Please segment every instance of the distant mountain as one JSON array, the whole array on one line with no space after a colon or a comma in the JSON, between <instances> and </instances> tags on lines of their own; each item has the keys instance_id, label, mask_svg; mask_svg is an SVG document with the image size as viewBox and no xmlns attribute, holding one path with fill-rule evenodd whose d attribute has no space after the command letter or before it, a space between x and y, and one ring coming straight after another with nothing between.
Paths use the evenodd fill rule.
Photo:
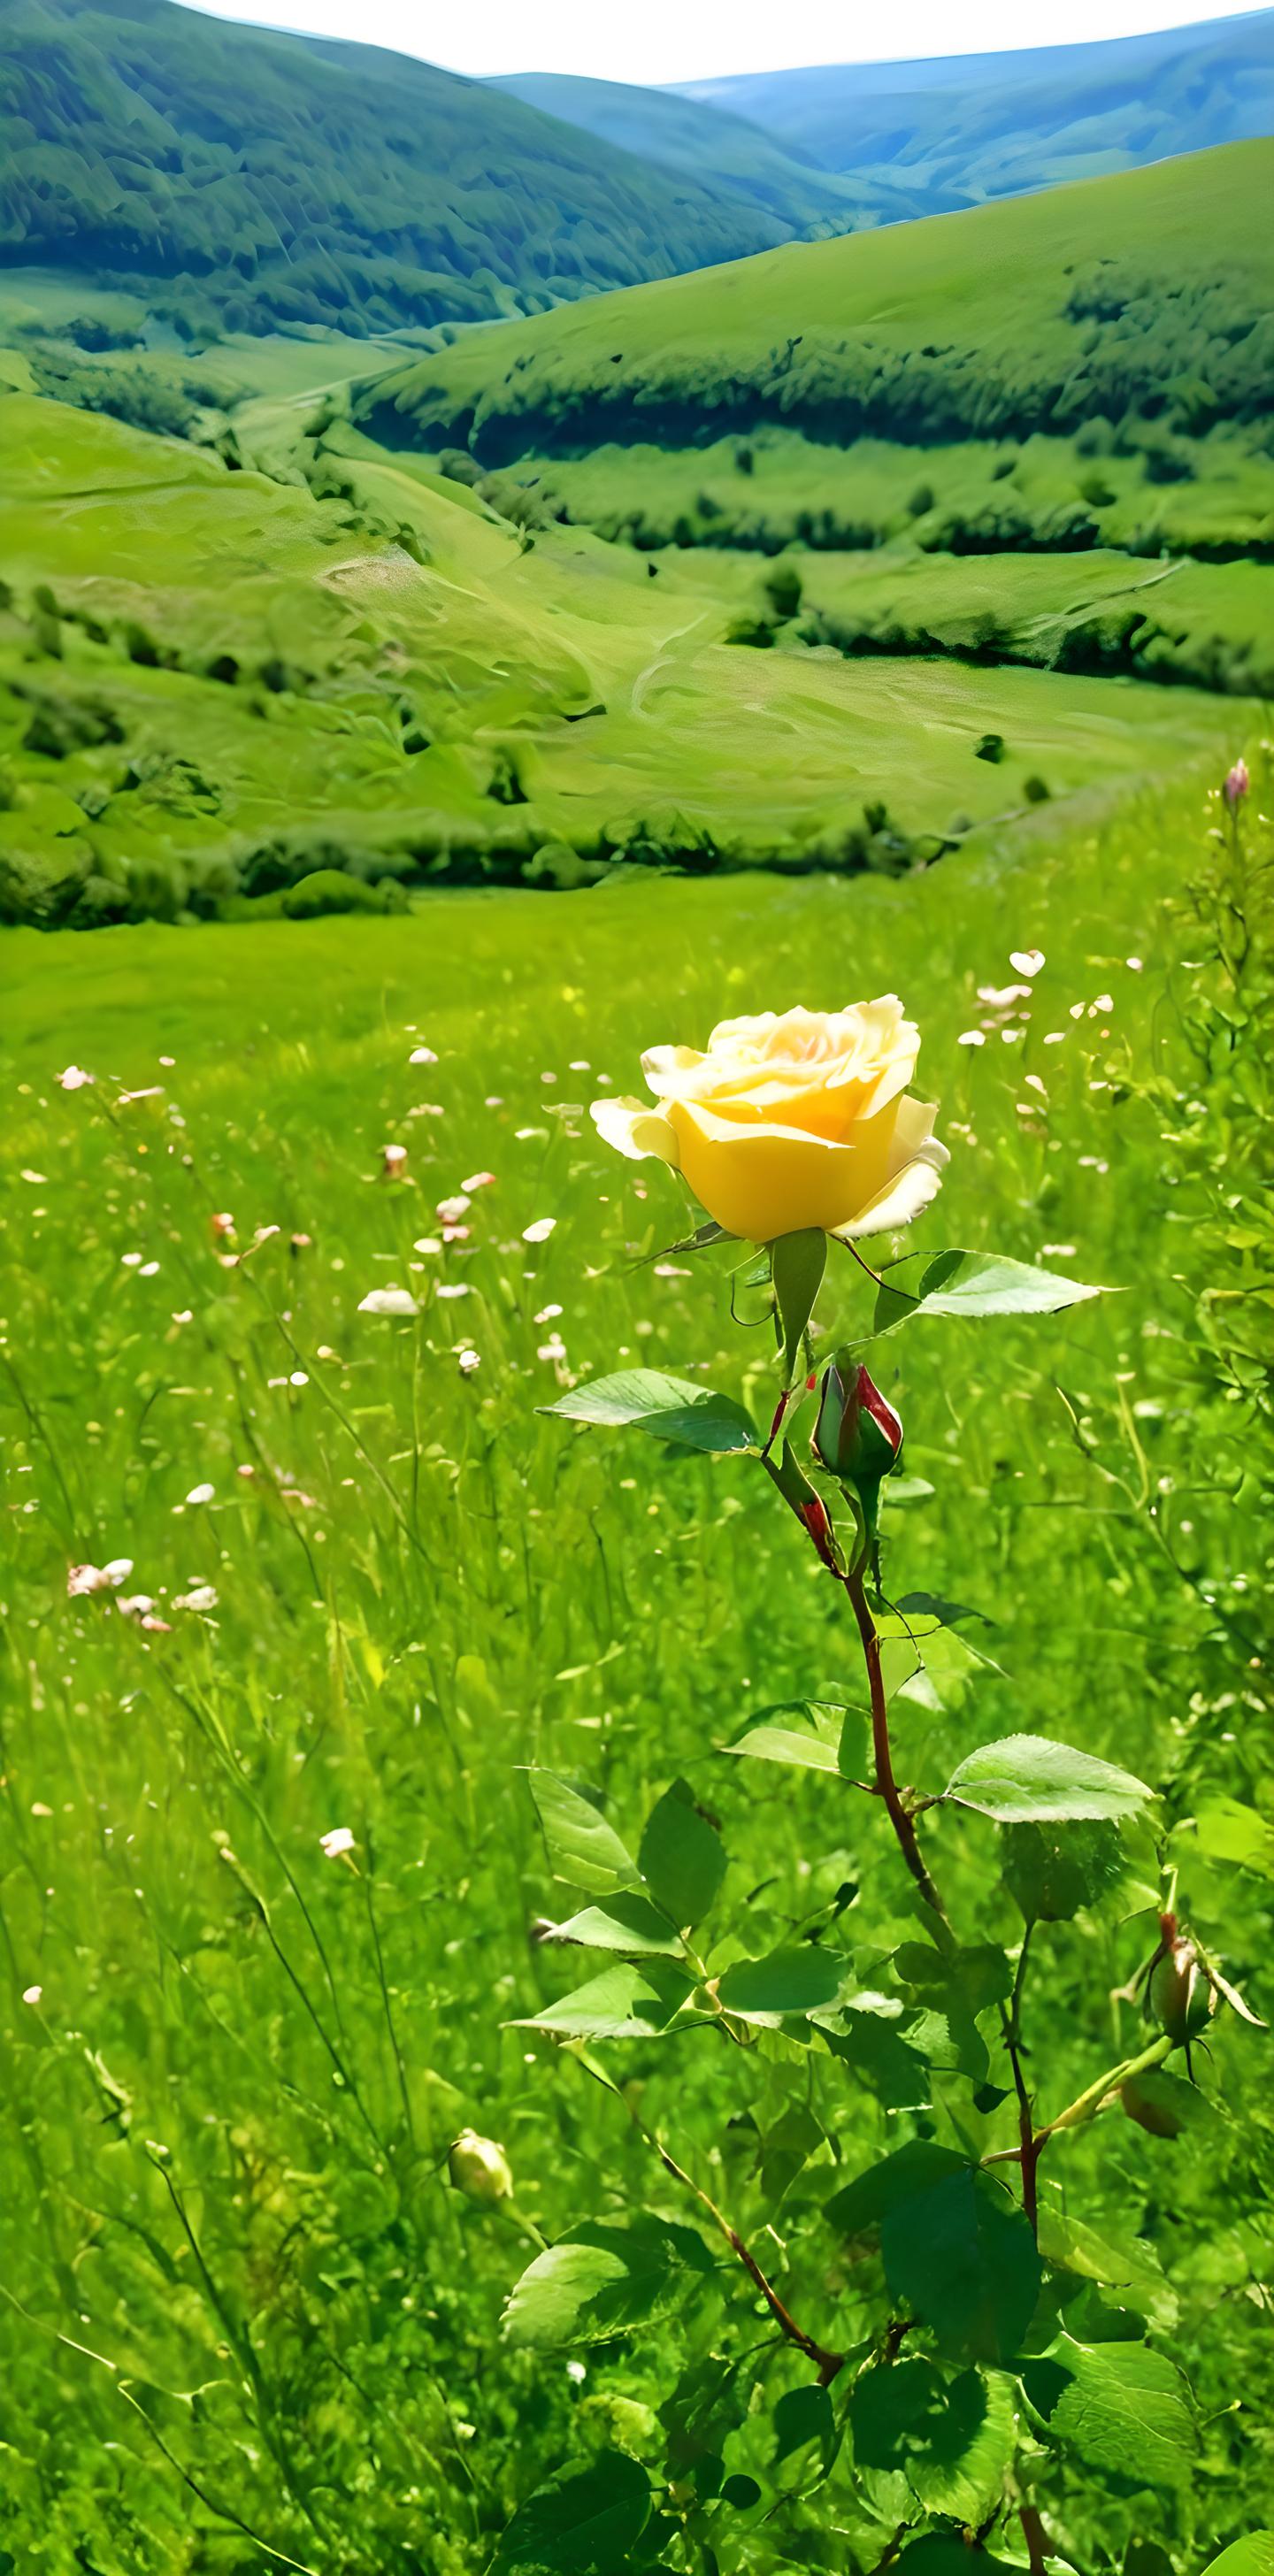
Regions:
<instances>
[{"instance_id":1,"label":"distant mountain","mask_svg":"<svg viewBox=\"0 0 1274 2576\"><path fill-rule=\"evenodd\" d=\"M334 324L355 333L535 311L596 289L653 279L765 248L792 237L794 221L687 171L653 166L490 87L381 50L236 26L161 0L5 0L0 13L0 265L52 265L150 294L156 311L189 327L264 331L297 324ZM811 194L836 192L823 173L811 173Z\"/></svg>"},{"instance_id":2,"label":"distant mountain","mask_svg":"<svg viewBox=\"0 0 1274 2576\"><path fill-rule=\"evenodd\" d=\"M754 122L786 150L836 173L852 172L863 187L891 186L923 194L926 211L1140 166L1167 157L1274 132L1274 8L1159 33L1082 44L920 61L820 67L685 83L674 94Z\"/></svg>"},{"instance_id":3,"label":"distant mountain","mask_svg":"<svg viewBox=\"0 0 1274 2576\"><path fill-rule=\"evenodd\" d=\"M678 93L560 74L530 73L502 77L488 84L651 165L689 176L776 219L795 236L841 233L877 222L901 220L931 208L924 188L907 189L819 167L800 146L788 150L759 124L717 102L707 104Z\"/></svg>"}]
</instances>

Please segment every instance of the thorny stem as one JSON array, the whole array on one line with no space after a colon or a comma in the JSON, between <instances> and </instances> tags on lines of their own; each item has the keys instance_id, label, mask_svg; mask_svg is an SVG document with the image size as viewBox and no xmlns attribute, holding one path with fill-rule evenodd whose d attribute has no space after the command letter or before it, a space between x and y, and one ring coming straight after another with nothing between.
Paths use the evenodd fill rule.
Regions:
<instances>
[{"instance_id":1,"label":"thorny stem","mask_svg":"<svg viewBox=\"0 0 1274 2576\"><path fill-rule=\"evenodd\" d=\"M904 1860L928 1906L950 1934L950 1920L919 1848L913 1817L899 1792L893 1768L887 1702L881 1665L879 1635L865 1595L861 1571L840 1578L855 1615L861 1640L868 1681L871 1707L875 1786L883 1800Z\"/></svg>"},{"instance_id":2,"label":"thorny stem","mask_svg":"<svg viewBox=\"0 0 1274 2576\"><path fill-rule=\"evenodd\" d=\"M1022 2064L1020 2014L1031 1928L1029 1921L1024 1930L1009 2005L1000 2007L1001 2023L1011 2065L1018 2106L1023 2207L1034 2234L1038 2235L1038 2193L1037 2170L1042 2145L1036 2143L1032 2104Z\"/></svg>"},{"instance_id":3,"label":"thorny stem","mask_svg":"<svg viewBox=\"0 0 1274 2576\"><path fill-rule=\"evenodd\" d=\"M820 2385L830 2386L843 2367L847 2356L823 2346L801 2328L746 2243L708 2193L672 2156L655 2132L648 2127L630 2101L619 2092L634 2127L657 2156L667 2172L699 2202L751 2278L787 2341L800 2351L817 2367ZM579 2062L611 2091L620 2092L586 2057Z\"/></svg>"}]
</instances>

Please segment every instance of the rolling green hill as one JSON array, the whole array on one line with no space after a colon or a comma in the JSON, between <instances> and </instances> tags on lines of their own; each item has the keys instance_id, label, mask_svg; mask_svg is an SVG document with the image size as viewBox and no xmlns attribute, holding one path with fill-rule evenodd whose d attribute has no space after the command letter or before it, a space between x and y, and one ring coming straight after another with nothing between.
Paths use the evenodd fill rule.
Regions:
<instances>
[{"instance_id":1,"label":"rolling green hill","mask_svg":"<svg viewBox=\"0 0 1274 2576\"><path fill-rule=\"evenodd\" d=\"M908 62L839 65L696 82L676 94L758 124L781 146L834 172L852 171L861 183L924 190L926 207L1035 189L1274 131L1274 10L1266 9L1211 23L1094 43Z\"/></svg>"},{"instance_id":2,"label":"rolling green hill","mask_svg":"<svg viewBox=\"0 0 1274 2576\"><path fill-rule=\"evenodd\" d=\"M790 150L750 119L674 92L566 75L531 73L504 77L489 84L652 165L689 176L770 215L801 236L842 232L935 210L929 191L819 168L799 147Z\"/></svg>"},{"instance_id":3,"label":"rolling green hill","mask_svg":"<svg viewBox=\"0 0 1274 2576\"><path fill-rule=\"evenodd\" d=\"M844 447L868 433L918 444L1071 431L1092 418L1161 417L1190 432L1222 419L1260 419L1274 375L1274 257L1268 229L1251 218L1274 184L1274 143L1251 142L1009 204L769 253L763 257L476 335L383 377L358 405L360 423L382 441L436 448L467 443L493 463L533 452L582 452L608 439L678 446L774 423Z\"/></svg>"},{"instance_id":4,"label":"rolling green hill","mask_svg":"<svg viewBox=\"0 0 1274 2576\"><path fill-rule=\"evenodd\" d=\"M11 0L0 19L0 261L71 270L90 285L130 288L183 333L325 324L356 333L498 316L755 250L788 237L794 226L731 192L639 161L484 85L372 48L277 35L200 16L167 0Z\"/></svg>"}]
</instances>

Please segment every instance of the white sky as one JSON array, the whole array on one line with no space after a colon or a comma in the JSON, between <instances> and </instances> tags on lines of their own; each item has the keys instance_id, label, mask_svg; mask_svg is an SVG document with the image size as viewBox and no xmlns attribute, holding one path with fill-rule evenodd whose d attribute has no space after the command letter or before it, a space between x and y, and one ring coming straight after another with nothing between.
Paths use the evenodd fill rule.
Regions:
<instances>
[{"instance_id":1,"label":"white sky","mask_svg":"<svg viewBox=\"0 0 1274 2576\"><path fill-rule=\"evenodd\" d=\"M659 84L788 67L1003 50L1145 32L1238 14L1231 0L1057 0L936 0L894 0L888 8L857 6L850 0L724 0L533 0L471 0L468 7L444 0L206 0L213 14L379 45L476 76L534 70L568 72L641 84Z\"/></svg>"}]
</instances>

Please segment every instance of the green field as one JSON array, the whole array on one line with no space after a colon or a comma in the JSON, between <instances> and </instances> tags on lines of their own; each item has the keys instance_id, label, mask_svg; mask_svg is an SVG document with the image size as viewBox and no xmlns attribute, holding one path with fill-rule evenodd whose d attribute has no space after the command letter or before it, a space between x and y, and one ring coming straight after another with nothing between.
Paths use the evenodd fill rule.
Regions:
<instances>
[{"instance_id":1,"label":"green field","mask_svg":"<svg viewBox=\"0 0 1274 2576\"><path fill-rule=\"evenodd\" d=\"M1015 438L1147 408L1195 430L1217 418L1263 419L1267 406L1270 251L1249 210L1268 188L1274 144L1262 139L1028 198L840 240L785 247L758 257L465 338L379 382L361 407L362 424L384 439L436 448L468 441L491 464L548 448L568 454L612 438L677 446L767 424L794 426L842 447L867 434L928 446L985 435Z\"/></svg>"},{"instance_id":2,"label":"green field","mask_svg":"<svg viewBox=\"0 0 1274 2576\"><path fill-rule=\"evenodd\" d=\"M1066 1735L1166 1786L1164 1825L1194 1922L1267 2011L1271 1882L1193 1820L1269 1790L1268 1674L1246 1655L1268 1597L1259 1515L1265 1467L1243 1321L1261 1274L1256 1060L1206 916L1181 913L1218 809L1202 778L1045 841L993 839L901 884L635 878L579 895L441 893L403 920L122 928L82 942L5 935L3 1044L9 1565L5 1747L5 2543L16 2565L91 2566L99 2576L245 2576L283 2561L329 2576L480 2576L512 2511L563 2460L643 2463L669 2516L661 2566L873 2570L898 2531L953 2531L894 2476L775 2458L773 2407L802 2377L781 2345L749 2369L754 2411L715 2416L719 2491L676 2450L711 2350L735 2368L766 2334L746 2282L722 2271L706 2316L589 2350L582 2365L500 2344L499 2311L529 2252L518 2225L445 2189L438 2161L466 2123L506 2143L524 2218L549 2236L639 2201L693 2219L615 2100L514 2020L580 1976L527 1931L555 1902L520 1766L539 1760L599 1789L621 1831L678 1770L722 1820L755 1947L889 1866L885 1819L822 1779L719 1758L758 1699L843 1687L845 1639L822 1591L741 1469L536 1420L531 1407L626 1356L765 1397L765 1349L732 1329L718 1263L631 1265L680 1230L675 1187L604 1153L582 1104L634 1083L638 1048L737 1012L897 987L925 1032L920 1074L954 1158L922 1237L1046 1259L1119 1292L1053 1321L918 1328L893 1347L884 1381L910 1424L911 1498L890 1511L907 1578L987 1613L995 1663L975 1697L896 1713L908 1777L1010 1728ZM1227 2016L1213 2034L1195 2126L1168 2143L1114 2115L1058 2152L1048 2188L1133 2265L1067 2311L1099 2345L1144 2333L1194 2387L1172 2466L1132 2478L1030 2452L1059 2567L1197 2576L1220 2544L1271 2519L1269 2322L1256 2203L1270 2172L1268 2040ZM882 2081L771 2033L742 2055L683 2040L601 2051L673 2149L767 2248L783 2292L843 2338L878 2311L879 2258L847 2259L820 2215L831 2163L848 2176L915 2128ZM1138 1895L1041 1931L1050 2023L1035 2022L1034 2079L1060 2105L1110 2049L1111 1989L1145 1947ZM944 1877L1005 1937L980 1820L935 1827ZM125 1557L160 1629L66 1592L67 1564ZM981 1001L1023 946L1045 952L1025 1010ZM465 1235L441 1246L435 1206L478 1171ZM367 1292L396 1285L419 1300L414 1324L359 1311ZM813 2162L779 2182L798 2105ZM333 1827L353 1831L360 1877L320 1849ZM379 1177L387 1140L410 1148L405 1182ZM52 1077L71 1060L97 1081L67 1094ZM847 1267L822 1313L832 1330L851 1292ZM1025 2567L1005 2522L993 2564Z\"/></svg>"}]
</instances>

